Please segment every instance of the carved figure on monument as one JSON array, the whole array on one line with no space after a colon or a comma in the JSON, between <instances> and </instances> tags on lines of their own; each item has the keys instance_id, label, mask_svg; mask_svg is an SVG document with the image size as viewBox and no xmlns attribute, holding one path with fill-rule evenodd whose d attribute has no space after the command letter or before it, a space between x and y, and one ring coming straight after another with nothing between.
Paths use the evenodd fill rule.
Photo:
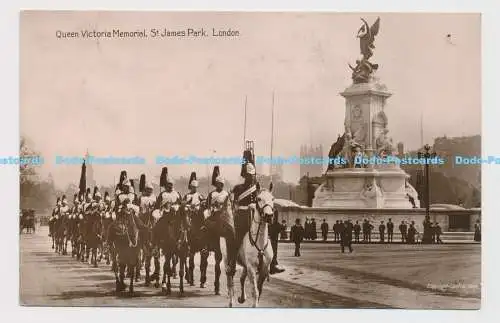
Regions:
<instances>
[{"instance_id":1,"label":"carved figure on monument","mask_svg":"<svg viewBox=\"0 0 500 323\"><path fill-rule=\"evenodd\" d=\"M416 203L418 200L418 193L413 186L412 187L408 181L409 180L405 180L405 191L411 204L413 208L417 208L418 207Z\"/></svg>"},{"instance_id":2,"label":"carved figure on monument","mask_svg":"<svg viewBox=\"0 0 500 323\"><path fill-rule=\"evenodd\" d=\"M362 168L366 165L362 164L362 162L364 155L362 151L362 148L360 144L354 141L351 146L352 152L351 154L352 158L351 165L355 168Z\"/></svg>"},{"instance_id":3,"label":"carved figure on monument","mask_svg":"<svg viewBox=\"0 0 500 323\"><path fill-rule=\"evenodd\" d=\"M382 196L382 194L381 190L376 183L377 182L369 182L367 183L366 183L364 188L362 192L361 191L361 196L366 199L372 199L377 197L378 196Z\"/></svg>"},{"instance_id":4,"label":"carved figure on monument","mask_svg":"<svg viewBox=\"0 0 500 323\"><path fill-rule=\"evenodd\" d=\"M380 19L379 17L370 28L368 24L362 17L361 19L363 24L358 31L357 38L361 39L360 40L360 51L364 58L369 59L373 54L375 36L377 36L379 31L380 23Z\"/></svg>"},{"instance_id":5,"label":"carved figure on monument","mask_svg":"<svg viewBox=\"0 0 500 323\"><path fill-rule=\"evenodd\" d=\"M361 125L360 125L359 129L355 131L355 132L353 135L353 141L359 144L363 147L362 143L366 142L365 141L366 136L365 125L363 124Z\"/></svg>"},{"instance_id":6,"label":"carved figure on monument","mask_svg":"<svg viewBox=\"0 0 500 323\"><path fill-rule=\"evenodd\" d=\"M356 60L356 67L352 67L349 63L349 67L353 70L352 77L354 84L361 83L366 83L370 81L373 72L378 69L378 64L374 64L368 61L373 55L374 44L375 36L379 33L380 19L378 17L374 24L370 27L366 21L362 17L363 24L359 29L356 37L360 39L360 51L363 57L359 60Z\"/></svg>"},{"instance_id":7,"label":"carved figure on monument","mask_svg":"<svg viewBox=\"0 0 500 323\"><path fill-rule=\"evenodd\" d=\"M327 170L335 169L337 165L330 161L334 159L339 156L339 155L342 151L345 143L346 134L342 135L343 136L338 135L337 141L333 144L332 145L328 155L329 159L329 162Z\"/></svg>"},{"instance_id":8,"label":"carved figure on monument","mask_svg":"<svg viewBox=\"0 0 500 323\"><path fill-rule=\"evenodd\" d=\"M366 59L364 58L360 60L356 60L356 67L353 67L349 64L348 64L352 71L352 79L355 84L363 83L367 83L371 81L372 79L372 73L378 69L378 64L373 64Z\"/></svg>"},{"instance_id":9,"label":"carved figure on monument","mask_svg":"<svg viewBox=\"0 0 500 323\"><path fill-rule=\"evenodd\" d=\"M394 149L391 138L388 138L387 133L389 132L388 129L384 129L381 134L380 134L376 140L376 149L377 153L379 156L392 155L394 151Z\"/></svg>"}]
</instances>

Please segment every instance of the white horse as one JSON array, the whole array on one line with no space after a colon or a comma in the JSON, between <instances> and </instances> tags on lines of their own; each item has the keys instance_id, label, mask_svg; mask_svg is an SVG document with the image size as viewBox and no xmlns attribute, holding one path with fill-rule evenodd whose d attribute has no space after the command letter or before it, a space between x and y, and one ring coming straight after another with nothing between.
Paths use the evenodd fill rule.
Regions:
<instances>
[{"instance_id":1,"label":"white horse","mask_svg":"<svg viewBox=\"0 0 500 323\"><path fill-rule=\"evenodd\" d=\"M244 303L246 299L245 286L245 281L248 276L252 286L252 294L253 300L252 307L257 307L262 293L262 289L264 281L269 278L269 267L273 257L273 253L268 234L268 225L272 220L274 212L274 198L271 192L272 188L272 183L269 190L259 189L257 193L257 204L252 210L250 218L250 226L249 231L245 235L242 243L238 250L237 257L237 264L243 267L242 273L240 278L241 288L241 295L238 299L239 304ZM234 284L232 275L227 274L227 284L229 300L229 307L233 307L234 297ZM228 259L225 239L221 237L220 242L221 249L227 273L228 265ZM231 207L226 207L227 212L232 212Z\"/></svg>"}]
</instances>

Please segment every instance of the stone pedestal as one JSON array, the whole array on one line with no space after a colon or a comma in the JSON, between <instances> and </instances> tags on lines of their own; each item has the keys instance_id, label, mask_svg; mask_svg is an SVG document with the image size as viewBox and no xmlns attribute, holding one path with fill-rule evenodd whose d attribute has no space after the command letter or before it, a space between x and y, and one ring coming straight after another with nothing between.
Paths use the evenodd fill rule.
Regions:
<instances>
[{"instance_id":1,"label":"stone pedestal","mask_svg":"<svg viewBox=\"0 0 500 323\"><path fill-rule=\"evenodd\" d=\"M398 167L390 168L381 168L376 166L372 168L349 168L336 170L327 172L326 177L326 181L316 190L313 202L313 207L332 208L394 208L398 209L413 208L407 196L406 179L410 176ZM416 206L419 207L417 199Z\"/></svg>"},{"instance_id":2,"label":"stone pedestal","mask_svg":"<svg viewBox=\"0 0 500 323\"><path fill-rule=\"evenodd\" d=\"M326 181L316 190L312 207L331 208L390 208L407 209L414 208L406 194L413 196L417 207L419 207L416 191L406 181L409 176L397 164L375 164L371 163L355 169L352 164L345 168L338 166L326 173ZM361 147L363 155L369 158L373 156L377 157L377 153L381 148L388 147L389 139L386 135L388 131L388 121L384 111L386 100L392 95L387 90L386 86L374 79L369 83L353 84L340 94L346 99L345 132L347 139L341 157L351 160L352 156L349 151L353 142Z\"/></svg>"}]
</instances>

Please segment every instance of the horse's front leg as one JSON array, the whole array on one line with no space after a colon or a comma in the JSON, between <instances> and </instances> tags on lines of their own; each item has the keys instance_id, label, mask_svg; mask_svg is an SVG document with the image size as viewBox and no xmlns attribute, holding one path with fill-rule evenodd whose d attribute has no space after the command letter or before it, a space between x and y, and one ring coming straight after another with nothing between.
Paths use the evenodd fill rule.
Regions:
<instances>
[{"instance_id":1,"label":"horse's front leg","mask_svg":"<svg viewBox=\"0 0 500 323\"><path fill-rule=\"evenodd\" d=\"M258 306L258 296L257 279L257 275L255 271L255 268L247 268L249 278L251 285L252 299L253 297L252 303L252 307L254 307L254 308Z\"/></svg>"},{"instance_id":2,"label":"horse's front leg","mask_svg":"<svg viewBox=\"0 0 500 323\"><path fill-rule=\"evenodd\" d=\"M131 297L134 293L134 275L135 275L134 266L129 266L129 270L130 272L129 274L130 278L129 293ZM136 265L135 267L137 267L137 263Z\"/></svg>"},{"instance_id":3,"label":"horse's front leg","mask_svg":"<svg viewBox=\"0 0 500 323\"><path fill-rule=\"evenodd\" d=\"M183 296L184 292L184 275L186 263L186 256L184 255L182 255L179 260L179 275L180 283L179 281L180 292L180 296Z\"/></svg>"},{"instance_id":4,"label":"horse's front leg","mask_svg":"<svg viewBox=\"0 0 500 323\"><path fill-rule=\"evenodd\" d=\"M209 253L208 249L202 249L200 252L200 287L205 289L205 285L207 278L206 274L207 274L208 261ZM220 267L219 270L220 272Z\"/></svg>"},{"instance_id":5,"label":"horse's front leg","mask_svg":"<svg viewBox=\"0 0 500 323\"><path fill-rule=\"evenodd\" d=\"M247 277L247 272L248 272L246 267L243 267L243 268L240 279L241 291L241 295L242 296L238 297L238 301L241 305L242 304L246 301L245 282Z\"/></svg>"},{"instance_id":6,"label":"horse's front leg","mask_svg":"<svg viewBox=\"0 0 500 323\"><path fill-rule=\"evenodd\" d=\"M119 263L119 281L118 288L117 288L119 292L125 290L126 286L124 281L125 277L125 270L126 264L122 263Z\"/></svg>"},{"instance_id":7,"label":"horse's front leg","mask_svg":"<svg viewBox=\"0 0 500 323\"><path fill-rule=\"evenodd\" d=\"M216 250L215 253L215 282L214 280L215 295L220 295L220 283L221 269L220 265L222 261L222 257L223 258L220 250Z\"/></svg>"},{"instance_id":8,"label":"horse's front leg","mask_svg":"<svg viewBox=\"0 0 500 323\"><path fill-rule=\"evenodd\" d=\"M163 269L162 287L162 291L168 296L171 292L171 284L170 280L171 276L171 259L172 255L168 253L165 254L165 259ZM168 282L167 279L167 275L168 277Z\"/></svg>"},{"instance_id":9,"label":"horse's front leg","mask_svg":"<svg viewBox=\"0 0 500 323\"><path fill-rule=\"evenodd\" d=\"M153 257L154 263L154 272L152 276L151 275L151 280L155 280L155 288L158 288L159 286L159 274L161 265L160 262L159 249L158 252L155 252Z\"/></svg>"},{"instance_id":10,"label":"horse's front leg","mask_svg":"<svg viewBox=\"0 0 500 323\"><path fill-rule=\"evenodd\" d=\"M151 259L152 257L150 252L148 251L146 251L144 252L145 256L144 262L145 270L145 286L149 286L151 281L150 272L151 263Z\"/></svg>"}]
</instances>

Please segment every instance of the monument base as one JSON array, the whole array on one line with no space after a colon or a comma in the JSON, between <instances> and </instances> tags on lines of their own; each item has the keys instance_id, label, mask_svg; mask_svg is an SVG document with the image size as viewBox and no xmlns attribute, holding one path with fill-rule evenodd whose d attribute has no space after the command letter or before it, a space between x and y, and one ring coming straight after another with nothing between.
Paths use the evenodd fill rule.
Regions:
<instances>
[{"instance_id":1,"label":"monument base","mask_svg":"<svg viewBox=\"0 0 500 323\"><path fill-rule=\"evenodd\" d=\"M377 167L369 168L355 168L335 169L327 172L325 182L319 186L315 193L312 206L322 208L386 208L409 209L414 207L410 201L408 195L414 197L415 207L420 207L415 189L406 181L409 175L396 165L377 165Z\"/></svg>"}]
</instances>

